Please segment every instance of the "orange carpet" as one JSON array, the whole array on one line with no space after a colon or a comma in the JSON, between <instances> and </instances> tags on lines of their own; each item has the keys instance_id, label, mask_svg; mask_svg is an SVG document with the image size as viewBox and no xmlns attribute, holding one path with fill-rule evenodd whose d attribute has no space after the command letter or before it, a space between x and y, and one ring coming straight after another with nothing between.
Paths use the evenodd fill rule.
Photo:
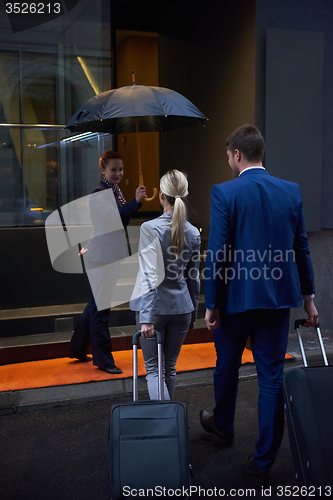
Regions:
<instances>
[{"instance_id":1,"label":"orange carpet","mask_svg":"<svg viewBox=\"0 0 333 500\"><path fill-rule=\"evenodd\" d=\"M67 358L29 362L9 365L0 366L0 392L5 391L12 391L31 388L36 388L83 383L93 381L109 380L111 378L125 378L132 377L132 351L118 351L114 353L116 365L122 369L123 373L119 375L110 375L96 368L91 362L83 363ZM183 345L177 364L177 372L188 371L214 367L216 358L214 344L212 343L205 343L201 344L193 344ZM138 353L138 369L139 375L144 375L145 371L142 352L139 348ZM245 349L242 359L242 363L253 362L252 351ZM286 357L293 358L293 356L287 354Z\"/></svg>"}]
</instances>

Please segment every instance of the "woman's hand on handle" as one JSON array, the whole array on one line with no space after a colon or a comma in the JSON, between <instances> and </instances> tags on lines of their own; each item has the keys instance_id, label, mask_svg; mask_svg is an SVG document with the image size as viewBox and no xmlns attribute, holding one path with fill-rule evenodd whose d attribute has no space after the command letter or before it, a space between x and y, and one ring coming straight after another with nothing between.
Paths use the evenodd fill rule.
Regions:
<instances>
[{"instance_id":1,"label":"woman's hand on handle","mask_svg":"<svg viewBox=\"0 0 333 500\"><path fill-rule=\"evenodd\" d=\"M145 339L146 338L150 338L155 337L154 328L154 324L152 323L147 324L143 323L145 324L141 324L141 337Z\"/></svg>"}]
</instances>

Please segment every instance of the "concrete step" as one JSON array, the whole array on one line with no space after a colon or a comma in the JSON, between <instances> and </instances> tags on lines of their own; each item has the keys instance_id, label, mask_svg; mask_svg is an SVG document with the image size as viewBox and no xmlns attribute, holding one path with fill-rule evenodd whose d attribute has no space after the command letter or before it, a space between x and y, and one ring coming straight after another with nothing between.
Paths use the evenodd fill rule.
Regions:
<instances>
[{"instance_id":1,"label":"concrete step","mask_svg":"<svg viewBox=\"0 0 333 500\"><path fill-rule=\"evenodd\" d=\"M74 304L0 311L0 365L10 364L31 361L68 357L68 346L74 329L86 304L83 304ZM132 349L131 338L136 329L135 324L135 313L129 309L128 304L112 308L110 315L109 326L110 334L114 351ZM204 297L203 294L200 298L198 319L195 324L195 329L189 332L184 343L200 343L213 341L213 333L207 330L203 319L205 312ZM304 333L305 349L318 351L319 346L313 330ZM288 353L300 353L296 333L291 333L289 338ZM333 331L321 330L326 348L333 348Z\"/></svg>"},{"instance_id":2,"label":"concrete step","mask_svg":"<svg viewBox=\"0 0 333 500\"><path fill-rule=\"evenodd\" d=\"M0 365L5 365L33 361L68 357L69 353L68 348L73 331L58 333L48 333L32 335L26 335L4 338L0 339ZM132 336L136 330L135 323L128 325L113 327L109 328L112 344L113 351L132 350ZM206 329L204 319L198 319L195 324L195 329L188 332L185 342L187 344L210 342L213 340L213 334Z\"/></svg>"},{"instance_id":3,"label":"concrete step","mask_svg":"<svg viewBox=\"0 0 333 500\"><path fill-rule=\"evenodd\" d=\"M24 308L0 311L0 338L23 336L51 333L60 333L73 331L87 303L80 303L78 304L58 305L52 306L28 308ZM112 308L110 315L109 324L110 327L130 324L134 324L135 313L128 308L128 304L121 306Z\"/></svg>"},{"instance_id":4,"label":"concrete step","mask_svg":"<svg viewBox=\"0 0 333 500\"><path fill-rule=\"evenodd\" d=\"M0 365L66 357L68 356L68 347L73 332L86 304L69 304L71 305L54 306L0 311L0 324L1 328L0 339ZM109 329L114 351L132 349L131 337L135 331L135 313L130 310L127 303L111 309L109 324ZM211 333L206 330L203 318L204 314L204 297L201 295L199 307L199 317L197 321L195 330L189 333L187 337L187 343L199 343L213 340Z\"/></svg>"},{"instance_id":5,"label":"concrete step","mask_svg":"<svg viewBox=\"0 0 333 500\"><path fill-rule=\"evenodd\" d=\"M0 310L0 339L40 334L55 333L62 333L74 330L87 303L79 303L77 304L56 305L39 307ZM116 327L128 325L135 325L135 313L129 309L129 303L127 302L111 308L109 320L109 327ZM201 295L199 307L199 317L204 317L204 296ZM124 289L127 285L125 282Z\"/></svg>"}]
</instances>

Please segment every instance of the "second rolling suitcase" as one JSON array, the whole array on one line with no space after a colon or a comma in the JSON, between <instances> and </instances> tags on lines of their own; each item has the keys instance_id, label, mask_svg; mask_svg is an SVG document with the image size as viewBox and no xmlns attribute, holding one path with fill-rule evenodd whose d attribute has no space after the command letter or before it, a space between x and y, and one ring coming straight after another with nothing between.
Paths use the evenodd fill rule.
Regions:
<instances>
[{"instance_id":1,"label":"second rolling suitcase","mask_svg":"<svg viewBox=\"0 0 333 500\"><path fill-rule=\"evenodd\" d=\"M124 498L140 497L158 498L162 496L168 496L168 490L178 497L185 498L191 483L189 456L189 445L187 411L185 403L163 400L162 344L161 335L155 331L158 347L159 369L159 400L138 400L137 347L140 331L133 335L133 402L112 405L111 412L109 442L109 471L111 499L116 500Z\"/></svg>"},{"instance_id":2,"label":"second rolling suitcase","mask_svg":"<svg viewBox=\"0 0 333 500\"><path fill-rule=\"evenodd\" d=\"M299 328L304 321L299 320L294 323L297 332L304 364L305 366L287 372L284 378L284 389L285 408L287 420L291 452L296 472L296 477L299 485L307 488L309 496L331 496L333 484L333 366L328 366L327 360L319 327L316 328L324 360L325 366L308 367Z\"/></svg>"}]
</instances>

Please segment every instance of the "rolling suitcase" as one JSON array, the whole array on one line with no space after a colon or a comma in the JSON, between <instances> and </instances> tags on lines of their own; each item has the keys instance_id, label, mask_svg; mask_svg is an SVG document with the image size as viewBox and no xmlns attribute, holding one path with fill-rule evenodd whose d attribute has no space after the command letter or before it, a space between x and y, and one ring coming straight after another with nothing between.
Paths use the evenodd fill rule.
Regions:
<instances>
[{"instance_id":1,"label":"rolling suitcase","mask_svg":"<svg viewBox=\"0 0 333 500\"><path fill-rule=\"evenodd\" d=\"M133 335L133 402L112 405L111 412L108 448L109 452L109 471L111 500L139 497L156 498L172 495L182 498L188 498L191 479L189 457L189 444L187 410L185 403L164 400L163 391L162 342L160 333L155 331L158 350L158 375L159 400L138 400L138 383L137 350L140 331Z\"/></svg>"},{"instance_id":2,"label":"rolling suitcase","mask_svg":"<svg viewBox=\"0 0 333 500\"><path fill-rule=\"evenodd\" d=\"M300 487L305 487L308 496L331 496L333 483L333 365L329 367L320 331L319 324L316 328L325 366L308 367L300 329L305 320L296 320L295 325L303 360L304 366L285 373L283 390L291 453L296 473L296 478Z\"/></svg>"}]
</instances>

